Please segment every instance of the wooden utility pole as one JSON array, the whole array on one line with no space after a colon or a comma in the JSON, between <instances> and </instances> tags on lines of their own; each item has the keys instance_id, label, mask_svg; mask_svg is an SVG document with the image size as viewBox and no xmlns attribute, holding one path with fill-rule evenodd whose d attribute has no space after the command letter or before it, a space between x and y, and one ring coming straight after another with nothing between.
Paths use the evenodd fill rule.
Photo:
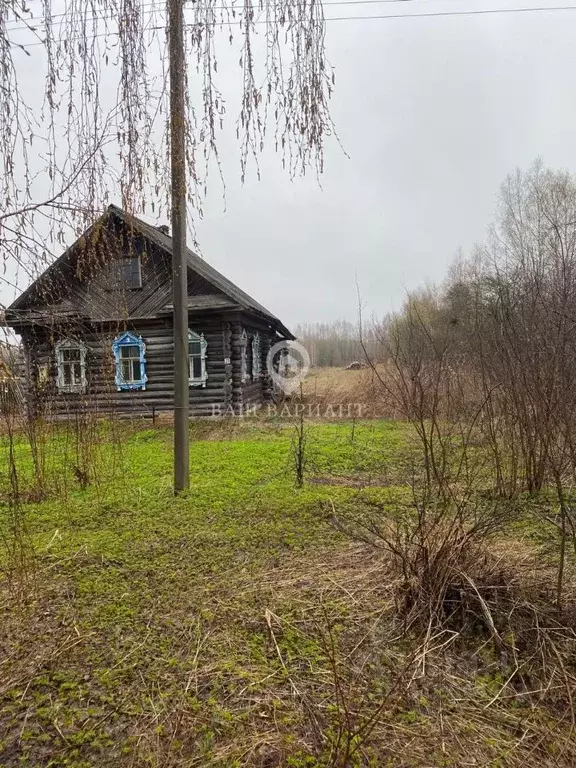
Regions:
<instances>
[{"instance_id":1,"label":"wooden utility pole","mask_svg":"<svg viewBox=\"0 0 576 768\"><path fill-rule=\"evenodd\" d=\"M186 178L185 123L186 116L183 0L167 0L169 25L170 120L171 160L172 251L173 292L174 382L174 490L176 494L189 488L189 388L187 260L186 255Z\"/></svg>"}]
</instances>

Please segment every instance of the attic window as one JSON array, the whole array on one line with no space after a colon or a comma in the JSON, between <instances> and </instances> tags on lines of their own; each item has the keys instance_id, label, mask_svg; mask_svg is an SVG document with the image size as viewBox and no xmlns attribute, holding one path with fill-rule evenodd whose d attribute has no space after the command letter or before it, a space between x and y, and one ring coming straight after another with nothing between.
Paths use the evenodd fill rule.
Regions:
<instances>
[{"instance_id":1,"label":"attic window","mask_svg":"<svg viewBox=\"0 0 576 768\"><path fill-rule=\"evenodd\" d=\"M137 289L142 287L140 256L135 257L120 259L120 270L121 286L128 289Z\"/></svg>"},{"instance_id":2,"label":"attic window","mask_svg":"<svg viewBox=\"0 0 576 768\"><path fill-rule=\"evenodd\" d=\"M133 256L135 257L117 259L111 262L108 267L107 278L107 287L111 290L119 289L130 290L142 288L141 263L140 256Z\"/></svg>"}]
</instances>

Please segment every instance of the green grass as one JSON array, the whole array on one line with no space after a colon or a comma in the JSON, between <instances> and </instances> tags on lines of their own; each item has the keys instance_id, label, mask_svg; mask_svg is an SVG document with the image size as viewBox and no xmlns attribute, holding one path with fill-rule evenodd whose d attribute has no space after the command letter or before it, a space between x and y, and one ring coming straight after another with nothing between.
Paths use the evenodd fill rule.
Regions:
<instances>
[{"instance_id":1,"label":"green grass","mask_svg":"<svg viewBox=\"0 0 576 768\"><path fill-rule=\"evenodd\" d=\"M175 499L172 493L172 434L170 429L144 430L129 435L122 442L120 463L115 447L103 441L98 450L95 483L80 492L70 470L74 457L61 451L62 435L51 439L49 447L52 471L59 477L66 475L66 501L58 494L39 504L26 504L25 513L36 547L41 551L59 531L49 550L54 558L69 554L83 546L103 557L137 558L142 547L147 551L155 540L168 547L171 542L217 540L220 546L250 552L262 550L269 553L273 546L307 546L318 541L319 530L326 536L334 535L317 512L320 500L354 495L354 488L311 484L295 489L291 442L294 434L290 426L246 423L232 439L192 438L190 453L190 492ZM308 473L309 477L339 475L368 478L381 473L403 450L406 427L394 422L369 422L355 427L353 441L350 423L310 426L307 437ZM21 488L33 483L33 465L24 439L17 444L17 462Z\"/></svg>"},{"instance_id":2,"label":"green grass","mask_svg":"<svg viewBox=\"0 0 576 768\"><path fill-rule=\"evenodd\" d=\"M216 439L203 424L194 429L190 455L191 491L175 498L172 493L172 431L166 427L124 434L120 462L117 449L100 433L96 464L99 475L86 490L78 490L71 467L76 459L72 442L64 429L51 436L45 447L47 501L24 504L23 515L36 555L37 580L32 601L7 610L2 635L9 651L1 669L0 765L66 765L171 764L165 753L192 750L188 764L204 765L220 742L227 743L237 731L251 733L248 713L229 712L225 704L234 688L260 685L256 680L270 672L285 677L277 655L270 653L270 632L265 621L269 590L261 576L305 554L306 559L347 544L326 519L320 502L354 496L356 488L315 484L295 488L291 454L292 428L282 423L245 423L234 429L231 439ZM403 445L405 429L401 424L373 422L352 426L348 423L311 426L308 436L311 475L331 473L355 476L379 472ZM175 696L190 717L197 712L197 733L186 735L187 747L175 747L183 738L168 738L163 718ZM33 462L25 438L17 438L15 449L21 493L33 485ZM213 671L201 685L186 693L187 679L205 659L212 659ZM288 664L299 652L297 635L282 637ZM288 734L292 715L281 711ZM144 746L138 740L139 727L145 732ZM314 640L305 653L318 653ZM3 513L5 528L9 518L7 505ZM370 492L390 494L388 487Z\"/></svg>"},{"instance_id":3,"label":"green grass","mask_svg":"<svg viewBox=\"0 0 576 768\"><path fill-rule=\"evenodd\" d=\"M385 697L394 693L369 739L361 740L348 765L384 766L461 765L472 742L486 765L518 765L506 756L520 737L522 724L529 716L533 733L542 736L552 721L549 712L519 700L518 709L503 720L482 708L495 695L497 658L487 659L480 686L471 674L466 686L481 715L461 721L440 679L434 674L396 695L394 681L410 650L392 625L393 588L379 555L349 541L330 524L330 509L376 499L393 511L410 503L405 468L411 452L408 427L393 421L311 424L307 437L307 483L296 489L292 464L293 427L281 421L247 421L224 429L201 423L192 426L190 493L175 498L172 493L171 429L122 430L121 452L102 425L93 458L97 476L81 491L73 471L77 448L64 427L46 439L45 501L22 504L27 535L35 553L33 573L24 595L4 583L0 632L0 767L28 766L189 768L195 766L339 766L345 729L361 727ZM34 467L28 442L20 435L15 446L20 491L25 499L34 499ZM3 533L9 532L7 439L1 444L0 517ZM539 765L570 765L553 754L548 764L538 748ZM6 550L0 549L3 566L10 566ZM553 721L560 733L569 725ZM439 721L450 735L440 737ZM370 485L359 491L359 480Z\"/></svg>"}]
</instances>

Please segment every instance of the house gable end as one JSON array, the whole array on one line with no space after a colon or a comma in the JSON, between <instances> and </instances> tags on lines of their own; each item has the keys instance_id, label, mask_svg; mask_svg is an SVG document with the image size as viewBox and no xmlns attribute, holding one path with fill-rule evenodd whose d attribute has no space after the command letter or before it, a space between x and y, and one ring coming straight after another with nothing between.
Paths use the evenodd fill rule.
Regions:
<instances>
[{"instance_id":1,"label":"house gable end","mask_svg":"<svg viewBox=\"0 0 576 768\"><path fill-rule=\"evenodd\" d=\"M220 273L188 247L187 252L187 262L189 277L189 295L194 295L190 289L190 283L202 279L213 288L209 293L221 293L228 297L234 305L246 310L262 315L283 331L291 339L292 335L271 312ZM172 237L160 229L144 222L136 217L129 216L121 209L111 205L108 209L114 211L116 215L131 223L153 242L172 256Z\"/></svg>"},{"instance_id":2,"label":"house gable end","mask_svg":"<svg viewBox=\"0 0 576 768\"><path fill-rule=\"evenodd\" d=\"M171 277L169 256L117 216L114 211L108 210L49 267L7 310L7 320L16 323L32 313L38 317L45 315L52 319L65 316L96 320L155 315L171 297ZM111 282L110 277L117 271L110 268L117 261L139 259L141 282L135 289Z\"/></svg>"},{"instance_id":3,"label":"house gable end","mask_svg":"<svg viewBox=\"0 0 576 768\"><path fill-rule=\"evenodd\" d=\"M161 230L111 204L105 213L52 264L6 311L6 318L10 324L16 326L35 314L38 320L67 318L100 321L119 319L155 317L170 310L172 299L171 272L172 238ZM258 315L287 338L294 338L277 318L188 248L187 255L189 304L198 304L198 309L241 309ZM108 268L112 262L134 256L140 257L141 285L135 289L116 289L107 282Z\"/></svg>"}]
</instances>

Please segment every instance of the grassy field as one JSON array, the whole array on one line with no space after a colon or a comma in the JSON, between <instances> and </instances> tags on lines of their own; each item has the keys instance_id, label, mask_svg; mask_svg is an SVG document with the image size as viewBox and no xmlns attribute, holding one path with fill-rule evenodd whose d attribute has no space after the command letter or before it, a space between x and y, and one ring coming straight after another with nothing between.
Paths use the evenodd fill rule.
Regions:
<instances>
[{"instance_id":1,"label":"grassy field","mask_svg":"<svg viewBox=\"0 0 576 768\"><path fill-rule=\"evenodd\" d=\"M357 370L349 370L333 367L313 368L303 382L304 395L310 403L357 404L361 405L363 415L367 418L382 417L390 418L398 416L397 406L386 393L380 381L388 376L385 366L379 365L375 373L370 367Z\"/></svg>"},{"instance_id":2,"label":"grassy field","mask_svg":"<svg viewBox=\"0 0 576 768\"><path fill-rule=\"evenodd\" d=\"M383 553L349 539L330 523L334 509L377 502L393 514L412 505L406 470L411 450L409 430L403 423L383 420L314 424L308 432L306 484L295 488L292 453L293 427L285 422L239 421L234 426L194 425L191 449L191 492L175 499L171 492L171 428L124 429L121 445L100 435L97 480L81 491L72 470L62 475L69 439L52 434L46 477L56 477L45 500L35 503L31 492L22 507L26 532L22 544L29 575L24 588L14 577L3 584L0 635L0 766L153 766L158 768L204 766L397 766L567 766L576 764L571 705L559 695L506 688L507 664L485 638L462 642L448 632L421 645L403 634L395 619L395 583ZM510 531L516 556L547 586L530 525ZM29 447L18 437L14 448L22 497L34 483ZM11 511L5 498L0 504L3 531L8 531ZM1 482L7 488L7 454L2 455ZM10 576L7 548L0 554Z\"/></svg>"}]
</instances>

